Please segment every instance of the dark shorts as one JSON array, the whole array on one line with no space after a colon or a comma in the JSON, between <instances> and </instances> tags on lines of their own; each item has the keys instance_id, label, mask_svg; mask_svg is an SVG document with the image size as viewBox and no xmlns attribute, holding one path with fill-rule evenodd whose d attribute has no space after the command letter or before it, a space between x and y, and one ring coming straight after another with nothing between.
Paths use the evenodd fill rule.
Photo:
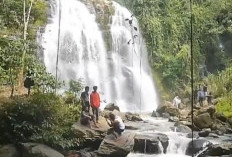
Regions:
<instances>
[{"instance_id":1,"label":"dark shorts","mask_svg":"<svg viewBox=\"0 0 232 157\"><path fill-rule=\"evenodd\" d=\"M81 118L81 120L80 120L82 125L88 125L89 123L89 119L87 118Z\"/></svg>"},{"instance_id":2,"label":"dark shorts","mask_svg":"<svg viewBox=\"0 0 232 157\"><path fill-rule=\"evenodd\" d=\"M120 135L121 135L121 134L124 130L125 129L115 128L114 127L114 131Z\"/></svg>"}]
</instances>

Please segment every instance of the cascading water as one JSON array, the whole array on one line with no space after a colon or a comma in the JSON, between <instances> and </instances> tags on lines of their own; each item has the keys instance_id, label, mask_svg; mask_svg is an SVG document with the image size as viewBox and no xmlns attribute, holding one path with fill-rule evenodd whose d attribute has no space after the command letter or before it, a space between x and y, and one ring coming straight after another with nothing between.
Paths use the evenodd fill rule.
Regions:
<instances>
[{"instance_id":1,"label":"cascading water","mask_svg":"<svg viewBox=\"0 0 232 157\"><path fill-rule=\"evenodd\" d=\"M57 43L58 41L58 29L60 29L60 46L58 69L58 79L67 83L71 80L83 79L85 85L92 86L97 85L100 93L101 99L108 103L113 102L117 104L122 111L132 111L136 112L140 111L145 112L154 110L157 105L157 98L147 59L147 53L138 28L137 32L133 27L139 28L135 17L131 26L125 18L131 18L131 13L125 8L114 2L115 14L112 18L111 30L112 38L112 49L107 53L102 35L97 23L95 15L91 13L85 5L77 0L61 0L61 6L57 5L60 3L56 0L53 4L51 23L46 26L42 39L42 46L44 49L44 62L49 72L55 74L56 70ZM59 7L61 7L61 16L60 28L59 27ZM135 34L137 38L133 39ZM128 44L129 39L131 42Z\"/></svg>"}]
</instances>

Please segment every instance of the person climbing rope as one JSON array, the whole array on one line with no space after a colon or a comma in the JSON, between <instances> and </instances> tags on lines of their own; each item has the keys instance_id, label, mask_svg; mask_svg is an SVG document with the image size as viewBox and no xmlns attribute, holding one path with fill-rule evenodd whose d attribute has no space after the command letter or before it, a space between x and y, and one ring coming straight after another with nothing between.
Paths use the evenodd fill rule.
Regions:
<instances>
[{"instance_id":1,"label":"person climbing rope","mask_svg":"<svg viewBox=\"0 0 232 157\"><path fill-rule=\"evenodd\" d=\"M96 118L96 123L98 123L99 113L100 101L100 97L98 92L97 91L97 86L93 86L93 90L90 96L90 102L92 109L92 111L94 115Z\"/></svg>"}]
</instances>

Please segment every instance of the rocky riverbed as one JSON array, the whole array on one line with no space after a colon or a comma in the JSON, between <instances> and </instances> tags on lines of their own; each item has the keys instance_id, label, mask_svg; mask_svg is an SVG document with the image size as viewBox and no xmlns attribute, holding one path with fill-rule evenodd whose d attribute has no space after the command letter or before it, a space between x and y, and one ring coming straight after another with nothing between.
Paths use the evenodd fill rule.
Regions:
<instances>
[{"instance_id":1,"label":"rocky riverbed","mask_svg":"<svg viewBox=\"0 0 232 157\"><path fill-rule=\"evenodd\" d=\"M71 150L61 153L45 145L37 143L21 143L16 146L12 144L1 146L0 151L0 157L32 157L36 156L47 157L123 157L156 156L163 157L167 156L178 157L190 156L192 153L200 157L207 156L228 156L232 155L232 144L231 125L230 120L223 116L215 113L214 106L206 106L203 108L194 109L194 125L192 128L194 130L193 135L193 145L191 142L192 136L190 111L186 109L180 110L171 106L169 103L166 103L151 114L145 114L141 115L135 114L118 112L119 108L111 105L107 106L104 111L101 112L101 116L99 120L98 128L94 127L90 128L82 125L78 122L72 125L72 129L76 136L81 137L85 137L85 142L83 145L81 150ZM115 138L111 135L107 135L106 133L109 128L103 116L109 113L110 111L120 116L125 121L126 129L122 136L115 140Z\"/></svg>"}]
</instances>

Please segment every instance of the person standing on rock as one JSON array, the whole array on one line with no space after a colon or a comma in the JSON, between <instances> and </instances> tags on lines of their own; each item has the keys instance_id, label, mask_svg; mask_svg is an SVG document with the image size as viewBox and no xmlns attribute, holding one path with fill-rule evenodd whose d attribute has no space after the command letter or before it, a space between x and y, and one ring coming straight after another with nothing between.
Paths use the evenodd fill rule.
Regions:
<instances>
[{"instance_id":1,"label":"person standing on rock","mask_svg":"<svg viewBox=\"0 0 232 157\"><path fill-rule=\"evenodd\" d=\"M81 99L82 107L82 111L84 111L87 106L89 112L90 107L89 98L89 92L88 94L89 90L89 88L87 85L85 88L85 91L81 93Z\"/></svg>"},{"instance_id":2,"label":"person standing on rock","mask_svg":"<svg viewBox=\"0 0 232 157\"><path fill-rule=\"evenodd\" d=\"M92 111L94 115L96 118L96 123L98 123L99 113L100 101L100 97L98 92L97 91L97 86L94 86L93 89L93 91L90 96L90 102L92 109Z\"/></svg>"},{"instance_id":3,"label":"person standing on rock","mask_svg":"<svg viewBox=\"0 0 232 157\"><path fill-rule=\"evenodd\" d=\"M204 99L206 99L207 94L208 96L207 91L207 85L208 84L204 83L203 88L204 95Z\"/></svg>"},{"instance_id":4,"label":"person standing on rock","mask_svg":"<svg viewBox=\"0 0 232 157\"><path fill-rule=\"evenodd\" d=\"M209 94L206 96L207 98L208 105L211 105L212 103L212 93L210 91Z\"/></svg>"},{"instance_id":5,"label":"person standing on rock","mask_svg":"<svg viewBox=\"0 0 232 157\"><path fill-rule=\"evenodd\" d=\"M113 113L109 113L109 120L105 117L108 124L111 128L108 130L108 134L111 134L112 133L115 137L117 140L118 136L121 136L122 133L125 129L125 125L122 120L121 117L117 116L116 117Z\"/></svg>"},{"instance_id":6,"label":"person standing on rock","mask_svg":"<svg viewBox=\"0 0 232 157\"><path fill-rule=\"evenodd\" d=\"M180 100L179 96L176 96L173 100L173 106L178 107L176 108L180 108L181 98Z\"/></svg>"},{"instance_id":7,"label":"person standing on rock","mask_svg":"<svg viewBox=\"0 0 232 157\"><path fill-rule=\"evenodd\" d=\"M198 92L198 98L200 106L203 107L204 93L202 89L201 88Z\"/></svg>"}]
</instances>

